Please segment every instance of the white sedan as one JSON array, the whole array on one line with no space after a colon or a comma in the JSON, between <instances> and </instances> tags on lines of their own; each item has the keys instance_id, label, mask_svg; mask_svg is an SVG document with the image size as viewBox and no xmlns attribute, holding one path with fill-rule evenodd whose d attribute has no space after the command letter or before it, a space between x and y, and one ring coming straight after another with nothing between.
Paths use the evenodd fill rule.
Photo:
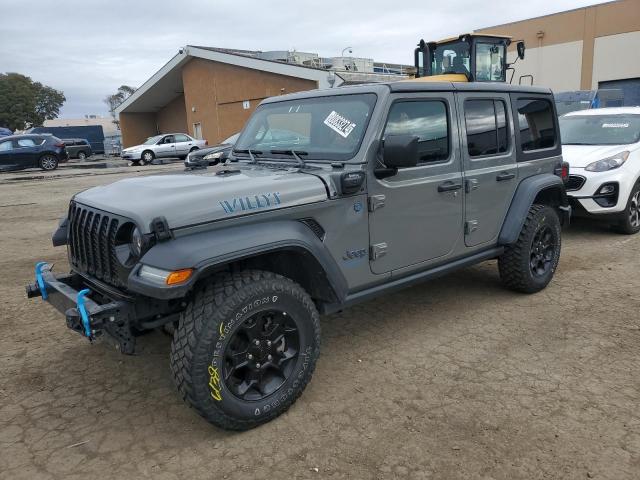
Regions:
<instances>
[{"instance_id":1,"label":"white sedan","mask_svg":"<svg viewBox=\"0 0 640 480\"><path fill-rule=\"evenodd\" d=\"M195 139L188 135L180 133L172 133L150 137L142 144L123 149L121 155L123 159L130 160L134 163L138 163L147 164L152 162L154 158L171 157L186 158L189 153L204 147L208 144L206 140L201 140Z\"/></svg>"},{"instance_id":2,"label":"white sedan","mask_svg":"<svg viewBox=\"0 0 640 480\"><path fill-rule=\"evenodd\" d=\"M575 215L605 220L615 226L618 231L628 234L637 233L640 229L640 107L619 107L585 110L568 113L560 118L563 157L570 165L570 174L567 185L567 190Z\"/></svg>"}]
</instances>

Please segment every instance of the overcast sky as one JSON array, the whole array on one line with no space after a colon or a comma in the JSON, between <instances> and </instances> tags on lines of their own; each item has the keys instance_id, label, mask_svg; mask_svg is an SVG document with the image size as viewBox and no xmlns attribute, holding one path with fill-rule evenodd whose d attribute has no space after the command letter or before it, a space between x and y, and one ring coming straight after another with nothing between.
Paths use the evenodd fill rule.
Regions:
<instances>
[{"instance_id":1,"label":"overcast sky","mask_svg":"<svg viewBox=\"0 0 640 480\"><path fill-rule=\"evenodd\" d=\"M601 2L585 0L491 0L483 2L476 0L406 0L396 1L362 0L311 2L284 0L182 0L178 1L108 0L30 0L26 2L15 2L12 9L6 5L1 9L0 36L0 72L19 72L64 92L67 99L60 117L73 118L89 113L106 114L106 108L102 99L123 84L139 86L173 56L180 47L186 44L257 50L278 50L293 49L318 53L323 56L339 56L343 48L353 46L353 56L369 57L379 61L413 64L413 50L418 39L434 40L494 25L557 12Z\"/></svg>"}]
</instances>

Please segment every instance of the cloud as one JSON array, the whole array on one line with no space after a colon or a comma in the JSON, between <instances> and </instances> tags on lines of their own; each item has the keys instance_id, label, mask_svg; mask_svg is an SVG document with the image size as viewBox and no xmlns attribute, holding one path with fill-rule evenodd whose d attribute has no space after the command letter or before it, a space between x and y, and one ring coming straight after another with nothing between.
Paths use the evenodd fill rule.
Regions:
<instances>
[{"instance_id":1,"label":"cloud","mask_svg":"<svg viewBox=\"0 0 640 480\"><path fill-rule=\"evenodd\" d=\"M15 71L63 91L67 98L61 116L70 118L89 113L106 113L102 99L123 84L139 86L186 44L257 50L279 50L294 49L319 53L324 56L338 56L344 47L352 47L354 56L368 57L380 61L413 64L413 47L420 38L437 39L470 31L480 28L597 3L585 0L532 0L528 2L457 0L446 2L411 0L396 3L378 0L352 0L348 2L313 2L278 0L263 2L240 0L183 0L179 2L128 0L113 0L106 2L79 0L30 0L27 8L3 8L0 35L0 71Z\"/></svg>"}]
</instances>

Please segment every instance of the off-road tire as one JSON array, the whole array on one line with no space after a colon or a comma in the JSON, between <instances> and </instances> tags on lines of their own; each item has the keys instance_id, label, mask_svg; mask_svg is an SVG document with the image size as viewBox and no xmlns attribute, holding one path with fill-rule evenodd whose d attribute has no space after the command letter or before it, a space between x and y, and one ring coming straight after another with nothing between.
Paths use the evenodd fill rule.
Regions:
<instances>
[{"instance_id":1,"label":"off-road tire","mask_svg":"<svg viewBox=\"0 0 640 480\"><path fill-rule=\"evenodd\" d=\"M320 333L319 314L310 296L301 286L289 279L273 273L257 270L247 270L240 272L219 274L210 281L201 285L182 315L172 341L170 363L175 384L184 401L209 422L221 428L229 430L246 430L264 423L282 414L295 402L311 379L320 348ZM290 318L295 319L299 337L298 355L291 373L276 391L260 400L250 401L238 397L229 388L225 380L226 367L224 356L236 332L253 316L261 312L273 310L287 312Z\"/></svg>"},{"instance_id":2,"label":"off-road tire","mask_svg":"<svg viewBox=\"0 0 640 480\"><path fill-rule=\"evenodd\" d=\"M553 277L559 261L561 246L561 225L557 212L551 207L544 205L534 204L530 208L517 240L513 245L507 246L504 253L499 257L498 262L500 277L504 286L512 290L525 293L535 293L545 288ZM541 275L534 275L531 265L534 246L532 245L537 232L547 227L553 236L554 245L552 251L552 257L549 262L548 269Z\"/></svg>"},{"instance_id":3,"label":"off-road tire","mask_svg":"<svg viewBox=\"0 0 640 480\"><path fill-rule=\"evenodd\" d=\"M636 220L640 219L638 216L640 215L640 184L636 184L633 188L628 198L625 210L623 211L624 218L614 225L614 230L619 233L630 235L638 233L640 230L640 222L634 225L634 221L632 221L632 216L635 215Z\"/></svg>"}]
</instances>

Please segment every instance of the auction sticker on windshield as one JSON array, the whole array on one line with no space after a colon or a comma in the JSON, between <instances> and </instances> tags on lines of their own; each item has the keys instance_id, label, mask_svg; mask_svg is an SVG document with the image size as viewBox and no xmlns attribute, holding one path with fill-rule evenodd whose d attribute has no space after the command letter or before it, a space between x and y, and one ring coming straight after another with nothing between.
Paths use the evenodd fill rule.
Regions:
<instances>
[{"instance_id":1,"label":"auction sticker on windshield","mask_svg":"<svg viewBox=\"0 0 640 480\"><path fill-rule=\"evenodd\" d=\"M332 111L327 117L323 123L340 135L346 139L356 126L357 125L345 117L341 115L335 111Z\"/></svg>"}]
</instances>

